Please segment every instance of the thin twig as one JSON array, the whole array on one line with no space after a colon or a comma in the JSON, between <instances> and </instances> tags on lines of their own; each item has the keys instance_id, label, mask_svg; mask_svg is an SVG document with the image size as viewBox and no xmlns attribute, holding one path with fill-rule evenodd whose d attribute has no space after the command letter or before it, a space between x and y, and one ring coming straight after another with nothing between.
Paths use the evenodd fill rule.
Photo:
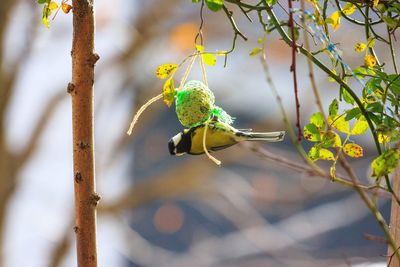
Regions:
<instances>
[{"instance_id":1,"label":"thin twig","mask_svg":"<svg viewBox=\"0 0 400 267\"><path fill-rule=\"evenodd\" d=\"M316 176L328 179L329 181L333 180L330 174L324 171L320 172L306 165L295 162L283 157L279 155L279 156L264 149L254 145L248 147L254 152L255 152L262 157L273 162L298 172L306 173L310 176ZM335 177L335 182L345 186L354 188L355 186L352 181L345 178L338 176L340 177ZM359 183L356 185L364 190L374 190L377 188L372 188L366 185L365 185Z\"/></svg>"},{"instance_id":2,"label":"thin twig","mask_svg":"<svg viewBox=\"0 0 400 267\"><path fill-rule=\"evenodd\" d=\"M200 36L200 44L203 45L203 36L202 31L204 23L203 11L204 9L204 0L202 0L200 10L200 17L201 23L200 21L199 29L195 37L195 41L194 39L195 44L197 44L197 41Z\"/></svg>"},{"instance_id":3,"label":"thin twig","mask_svg":"<svg viewBox=\"0 0 400 267\"><path fill-rule=\"evenodd\" d=\"M237 35L241 36L246 42L248 39L238 28L235 21L234 22L233 16L233 12L228 10L224 4L223 9L229 20L234 31L234 34Z\"/></svg>"},{"instance_id":4,"label":"thin twig","mask_svg":"<svg viewBox=\"0 0 400 267\"><path fill-rule=\"evenodd\" d=\"M298 136L297 134L298 141L301 141L302 135L300 120L300 106L298 92L297 76L296 65L296 57L297 49L295 33L295 28L294 24L293 13L292 0L288 0L289 16L289 25L291 33L292 41L291 47L292 49L292 66L291 64L290 70L293 74L293 79L294 91L296 107L296 126L298 130Z\"/></svg>"},{"instance_id":5,"label":"thin twig","mask_svg":"<svg viewBox=\"0 0 400 267\"><path fill-rule=\"evenodd\" d=\"M349 163L347 162L341 153L339 156L339 161L341 165L347 173L355 186L354 187L360 196L363 201L370 210L375 219L380 226L386 237L389 245L393 250L398 258L400 260L400 253L395 249L397 248L396 243L384 218L376 206L362 189L362 188L358 186L359 182L357 177Z\"/></svg>"},{"instance_id":6,"label":"thin twig","mask_svg":"<svg viewBox=\"0 0 400 267\"><path fill-rule=\"evenodd\" d=\"M316 103L319 110L323 116L323 117L326 121L326 116L323 106L322 108L322 103L321 99L315 78L314 69L312 62L308 57L307 60L307 64L309 73L309 77L311 84L311 88L312 88ZM306 25L305 16L301 16L301 20L303 28L303 35L304 45L307 50L310 50L310 47L308 35L306 30ZM301 8L304 12L305 8L305 0L300 0ZM329 125L328 123L325 124Z\"/></svg>"},{"instance_id":7,"label":"thin twig","mask_svg":"<svg viewBox=\"0 0 400 267\"><path fill-rule=\"evenodd\" d=\"M399 74L397 66L395 51L393 46L392 35L391 37L392 33L390 31L389 27L387 27L388 36L389 40L389 45L392 59L392 63L394 68L395 73L398 74Z\"/></svg>"}]
</instances>

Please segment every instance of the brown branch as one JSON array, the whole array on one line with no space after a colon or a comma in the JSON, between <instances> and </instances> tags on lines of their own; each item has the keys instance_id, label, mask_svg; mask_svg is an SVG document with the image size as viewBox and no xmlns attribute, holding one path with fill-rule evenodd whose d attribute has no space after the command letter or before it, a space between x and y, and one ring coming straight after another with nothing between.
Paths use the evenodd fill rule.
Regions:
<instances>
[{"instance_id":1,"label":"brown branch","mask_svg":"<svg viewBox=\"0 0 400 267\"><path fill-rule=\"evenodd\" d=\"M324 178L332 182L332 178L330 174L331 173L318 171L307 165L302 164L291 160L276 154L268 151L255 145L248 146L248 148L259 155L261 157L268 160L290 169L294 171L299 172L305 173L311 176ZM356 185L350 180L340 176L339 174L335 178L335 182L345 186L352 187L358 187L364 190L378 190L378 188L374 188L358 183Z\"/></svg>"},{"instance_id":2,"label":"brown branch","mask_svg":"<svg viewBox=\"0 0 400 267\"><path fill-rule=\"evenodd\" d=\"M94 10L93 1L87 0L73 0L73 34L72 49L71 53L72 57L72 82L69 88L75 88L71 92L72 102L73 155L74 175L75 205L75 227L77 250L77 257L78 267L97 267L96 230L96 208L99 197L95 192L94 159L93 108L93 98L94 66L99 57L94 51Z\"/></svg>"},{"instance_id":3,"label":"brown branch","mask_svg":"<svg viewBox=\"0 0 400 267\"><path fill-rule=\"evenodd\" d=\"M330 125L328 124L326 118L327 118L323 108L321 99L315 78L314 69L312 61L308 58L307 59L307 63L309 74L309 78L311 83L311 87L313 91L316 103L318 107L318 108L326 122L326 125ZM310 47L309 40L306 23L305 16L302 16L301 19L303 30L304 47L308 50L310 51ZM305 0L301 0L300 2L301 6L301 10L304 11L305 9Z\"/></svg>"},{"instance_id":4,"label":"brown branch","mask_svg":"<svg viewBox=\"0 0 400 267\"><path fill-rule=\"evenodd\" d=\"M388 246L393 250L395 255L397 259L400 259L400 253L396 249L396 243L385 220L380 212L377 207L366 193L359 185L359 180L352 167L347 161L342 154L339 154L339 162L345 171L346 171L354 185L354 189L356 190L359 195L361 199L369 209L384 233L388 243Z\"/></svg>"},{"instance_id":5,"label":"brown branch","mask_svg":"<svg viewBox=\"0 0 400 267\"><path fill-rule=\"evenodd\" d=\"M292 45L291 43L292 53L292 64L290 68L290 70L293 74L293 78L294 90L296 105L296 126L298 129L298 141L301 141L302 134L300 122L300 106L298 94L297 74L296 67L296 58L297 48L295 34L295 28L292 9L293 9L292 4L292 0L288 0L289 14L289 19L288 23L290 28L291 33Z\"/></svg>"}]
</instances>

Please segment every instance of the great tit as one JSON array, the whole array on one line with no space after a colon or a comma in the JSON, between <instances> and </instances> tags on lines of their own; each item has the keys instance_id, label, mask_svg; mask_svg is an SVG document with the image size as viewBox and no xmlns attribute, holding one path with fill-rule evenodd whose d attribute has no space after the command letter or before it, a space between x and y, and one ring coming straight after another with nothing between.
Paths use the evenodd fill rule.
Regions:
<instances>
[{"instance_id":1,"label":"great tit","mask_svg":"<svg viewBox=\"0 0 400 267\"><path fill-rule=\"evenodd\" d=\"M213 120L208 123L208 127L206 135L206 147L209 152L220 150L231 146L243 141L255 141L278 142L284 140L285 131L269 132L253 132L250 130L239 130L223 122ZM205 153L203 146L203 135L205 128L205 124L200 125L189 129L185 129L170 139L168 143L168 146L170 154L179 156L185 154L197 155Z\"/></svg>"}]
</instances>

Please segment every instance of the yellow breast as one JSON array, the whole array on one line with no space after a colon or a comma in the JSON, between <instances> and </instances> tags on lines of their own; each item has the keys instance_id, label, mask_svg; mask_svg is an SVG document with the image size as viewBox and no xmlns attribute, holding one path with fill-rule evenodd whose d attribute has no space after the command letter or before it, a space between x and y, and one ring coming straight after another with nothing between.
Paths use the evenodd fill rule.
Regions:
<instances>
[{"instance_id":1,"label":"yellow breast","mask_svg":"<svg viewBox=\"0 0 400 267\"><path fill-rule=\"evenodd\" d=\"M214 151L228 147L233 145L238 142L234 139L234 133L228 130L229 131L219 128L208 128L206 135L206 147L209 152ZM196 129L192 134L192 144L190 152L192 154L200 154L205 153L203 147L203 136L205 127L203 126Z\"/></svg>"}]
</instances>

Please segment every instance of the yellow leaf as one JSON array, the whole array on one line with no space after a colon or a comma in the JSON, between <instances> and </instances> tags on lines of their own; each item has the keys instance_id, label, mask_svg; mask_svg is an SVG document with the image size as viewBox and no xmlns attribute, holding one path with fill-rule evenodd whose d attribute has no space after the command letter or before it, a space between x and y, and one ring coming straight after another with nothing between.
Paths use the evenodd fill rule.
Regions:
<instances>
[{"instance_id":1,"label":"yellow leaf","mask_svg":"<svg viewBox=\"0 0 400 267\"><path fill-rule=\"evenodd\" d=\"M347 3L346 3L342 10L342 12L346 15L350 15L354 13L356 11L357 7L357 6L349 2Z\"/></svg>"},{"instance_id":2,"label":"yellow leaf","mask_svg":"<svg viewBox=\"0 0 400 267\"><path fill-rule=\"evenodd\" d=\"M170 107L172 104L174 100L175 92L174 83L172 77L168 79L167 79L164 84L162 93L164 102L165 102L168 107Z\"/></svg>"},{"instance_id":3,"label":"yellow leaf","mask_svg":"<svg viewBox=\"0 0 400 267\"><path fill-rule=\"evenodd\" d=\"M56 2L52 1L51 1L48 6L48 7L50 10L54 10L58 8L58 4Z\"/></svg>"},{"instance_id":4,"label":"yellow leaf","mask_svg":"<svg viewBox=\"0 0 400 267\"><path fill-rule=\"evenodd\" d=\"M377 62L375 57L372 55L366 55L364 58L364 63L367 67L371 68L375 66Z\"/></svg>"},{"instance_id":5,"label":"yellow leaf","mask_svg":"<svg viewBox=\"0 0 400 267\"><path fill-rule=\"evenodd\" d=\"M204 46L196 44L195 46L197 51L201 53L203 53L205 49Z\"/></svg>"},{"instance_id":6,"label":"yellow leaf","mask_svg":"<svg viewBox=\"0 0 400 267\"><path fill-rule=\"evenodd\" d=\"M179 65L175 64L167 63L169 64L164 64L157 67L156 72L156 76L161 79L165 79L166 78L175 72L178 66Z\"/></svg>"},{"instance_id":7,"label":"yellow leaf","mask_svg":"<svg viewBox=\"0 0 400 267\"><path fill-rule=\"evenodd\" d=\"M202 58L205 64L211 66L215 66L216 64L216 58L213 54L209 53L206 53L202 55Z\"/></svg>"},{"instance_id":8,"label":"yellow leaf","mask_svg":"<svg viewBox=\"0 0 400 267\"><path fill-rule=\"evenodd\" d=\"M332 152L327 149L321 148L319 151L319 159L322 160L334 160L334 156Z\"/></svg>"},{"instance_id":9,"label":"yellow leaf","mask_svg":"<svg viewBox=\"0 0 400 267\"><path fill-rule=\"evenodd\" d=\"M319 154L320 148L317 146L313 146L308 153L308 157L313 161L315 161L319 159Z\"/></svg>"},{"instance_id":10,"label":"yellow leaf","mask_svg":"<svg viewBox=\"0 0 400 267\"><path fill-rule=\"evenodd\" d=\"M351 134L353 135L357 135L364 134L367 130L369 127L369 126L364 116L361 116L356 122L354 125L353 129L351 130Z\"/></svg>"},{"instance_id":11,"label":"yellow leaf","mask_svg":"<svg viewBox=\"0 0 400 267\"><path fill-rule=\"evenodd\" d=\"M329 18L329 25L330 23L335 32L340 26L340 12L338 11L334 11L336 12L333 12L331 16Z\"/></svg>"},{"instance_id":12,"label":"yellow leaf","mask_svg":"<svg viewBox=\"0 0 400 267\"><path fill-rule=\"evenodd\" d=\"M66 14L68 14L72 8L72 6L68 4L63 2L61 5L62 11Z\"/></svg>"},{"instance_id":13,"label":"yellow leaf","mask_svg":"<svg viewBox=\"0 0 400 267\"><path fill-rule=\"evenodd\" d=\"M342 143L339 135L335 132L331 130L330 131L322 133L321 136L321 140L323 140L323 142L327 143L326 146L333 147L341 147L342 145Z\"/></svg>"},{"instance_id":14,"label":"yellow leaf","mask_svg":"<svg viewBox=\"0 0 400 267\"><path fill-rule=\"evenodd\" d=\"M373 0L373 7L377 7L379 3L379 0Z\"/></svg>"},{"instance_id":15,"label":"yellow leaf","mask_svg":"<svg viewBox=\"0 0 400 267\"><path fill-rule=\"evenodd\" d=\"M347 122L344 118L344 116L336 116L332 119L329 115L328 120L329 124L334 128L344 133L349 133L350 131L350 127L348 121Z\"/></svg>"},{"instance_id":16,"label":"yellow leaf","mask_svg":"<svg viewBox=\"0 0 400 267\"><path fill-rule=\"evenodd\" d=\"M391 141L391 137L387 135L383 134L379 132L378 135L378 139L379 143L387 143Z\"/></svg>"},{"instance_id":17,"label":"yellow leaf","mask_svg":"<svg viewBox=\"0 0 400 267\"><path fill-rule=\"evenodd\" d=\"M356 158L362 157L363 155L363 150L361 146L357 144L346 144L343 149L344 153L351 157Z\"/></svg>"},{"instance_id":18,"label":"yellow leaf","mask_svg":"<svg viewBox=\"0 0 400 267\"><path fill-rule=\"evenodd\" d=\"M367 45L361 42L359 42L355 45L354 50L359 53L360 53L364 51L366 49Z\"/></svg>"},{"instance_id":19,"label":"yellow leaf","mask_svg":"<svg viewBox=\"0 0 400 267\"><path fill-rule=\"evenodd\" d=\"M249 54L250 56L254 56L261 52L263 50L259 47L255 47L257 48L252 49L250 53Z\"/></svg>"}]
</instances>

